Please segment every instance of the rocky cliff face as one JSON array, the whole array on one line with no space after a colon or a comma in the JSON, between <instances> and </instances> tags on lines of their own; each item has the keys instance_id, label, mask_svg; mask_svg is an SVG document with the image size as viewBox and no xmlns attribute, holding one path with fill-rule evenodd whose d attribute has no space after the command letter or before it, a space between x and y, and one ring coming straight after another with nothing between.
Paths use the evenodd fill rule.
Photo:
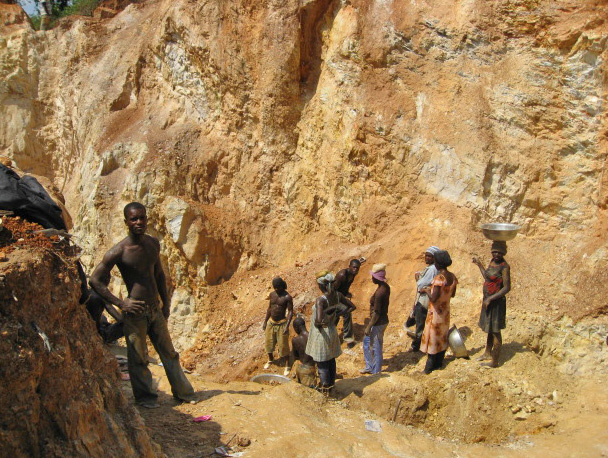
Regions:
<instances>
[{"instance_id":1,"label":"rocky cliff face","mask_svg":"<svg viewBox=\"0 0 608 458\"><path fill-rule=\"evenodd\" d=\"M289 276L296 261L309 259L331 246L333 258L321 258L324 264L368 250L389 264L399 300L411 297L414 260L423 247L434 243L451 250L467 307L477 308L480 280L469 262L471 253L484 254L488 249L477 229L479 222L500 221L520 223L524 231L509 247L517 287L511 299L551 318L566 313L576 318L602 312L605 302L604 274L606 247L601 236L606 225L607 179L604 175L607 142L606 1L470 0L460 2L341 0L197 2L157 0L132 4L110 20L71 18L49 32L33 32L13 5L0 5L4 25L0 39L0 154L9 155L21 169L49 177L64 193L90 267L98 261L103 251L123 236L121 206L134 199L148 204L154 234L162 239L163 259L173 281L174 325L179 332L178 347L187 348L201 326L213 320L209 288L242 273L262 268ZM580 290L590 282L597 285L581 306ZM227 291L223 304L229 308L232 299Z\"/></svg>"}]
</instances>

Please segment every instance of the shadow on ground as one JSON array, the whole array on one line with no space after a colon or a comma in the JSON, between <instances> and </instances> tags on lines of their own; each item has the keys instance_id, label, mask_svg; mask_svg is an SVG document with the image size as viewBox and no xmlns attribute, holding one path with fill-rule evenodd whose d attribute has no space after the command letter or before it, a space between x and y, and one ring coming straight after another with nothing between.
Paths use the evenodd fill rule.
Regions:
<instances>
[{"instance_id":1,"label":"shadow on ground","mask_svg":"<svg viewBox=\"0 0 608 458\"><path fill-rule=\"evenodd\" d=\"M520 342L510 342L506 343L503 343L501 354L499 361L499 366L507 362L513 358L516 354L521 353L532 352L532 350L528 348Z\"/></svg>"},{"instance_id":2,"label":"shadow on ground","mask_svg":"<svg viewBox=\"0 0 608 458\"><path fill-rule=\"evenodd\" d=\"M262 391L238 390L204 390L197 392L197 399L201 401L207 400L215 396L225 393L231 394L246 395L259 395Z\"/></svg>"},{"instance_id":3,"label":"shadow on ground","mask_svg":"<svg viewBox=\"0 0 608 458\"><path fill-rule=\"evenodd\" d=\"M207 456L213 454L216 447L225 445L223 441L228 439L222 434L222 428L220 424L212 420L200 423L196 423L193 416L179 411L174 407L178 404L171 396L159 391L159 400L161 407L157 409L148 409L141 407L137 407L145 422L152 439L161 445L164 453L169 457L193 457Z\"/></svg>"},{"instance_id":4,"label":"shadow on ground","mask_svg":"<svg viewBox=\"0 0 608 458\"><path fill-rule=\"evenodd\" d=\"M510 342L506 343L503 343L499 360L499 366L501 366L513 358L516 354L521 353L532 352L532 350L528 348L520 342ZM482 355L484 350L485 350L485 346L482 346L473 348L469 351L469 354L474 360Z\"/></svg>"},{"instance_id":5,"label":"shadow on ground","mask_svg":"<svg viewBox=\"0 0 608 458\"><path fill-rule=\"evenodd\" d=\"M163 453L169 458L191 458L214 455L215 448L226 444L227 438L223 432L221 424L212 420L198 423L194 421L195 416L176 409L181 403L174 399L172 395L161 390L157 391L160 408L150 409L135 405L129 381L123 382L122 389L123 393L139 412L145 422L148 432L153 440L161 445ZM205 391L196 391L196 397L201 401L204 397Z\"/></svg>"},{"instance_id":6,"label":"shadow on ground","mask_svg":"<svg viewBox=\"0 0 608 458\"><path fill-rule=\"evenodd\" d=\"M362 397L364 389L382 378L390 377L386 374L380 373L379 374L364 376L336 381L334 394L337 399L341 400L354 393L358 397Z\"/></svg>"},{"instance_id":7,"label":"shadow on ground","mask_svg":"<svg viewBox=\"0 0 608 458\"><path fill-rule=\"evenodd\" d=\"M423 352L404 351L400 351L395 354L390 358L384 360L384 364L389 366L384 370L387 372L398 372L403 370L407 366L416 366L420 360L426 356Z\"/></svg>"},{"instance_id":8,"label":"shadow on ground","mask_svg":"<svg viewBox=\"0 0 608 458\"><path fill-rule=\"evenodd\" d=\"M366 319L364 324L359 324L354 322L352 323L353 335L355 339L359 342L362 342L364 335L366 325L368 321L368 319Z\"/></svg>"}]
</instances>

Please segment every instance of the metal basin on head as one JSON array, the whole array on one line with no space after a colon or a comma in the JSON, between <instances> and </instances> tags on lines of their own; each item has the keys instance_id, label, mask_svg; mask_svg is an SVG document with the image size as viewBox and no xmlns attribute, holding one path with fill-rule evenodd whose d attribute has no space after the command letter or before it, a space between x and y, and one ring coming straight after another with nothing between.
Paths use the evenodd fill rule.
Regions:
<instances>
[{"instance_id":1,"label":"metal basin on head","mask_svg":"<svg viewBox=\"0 0 608 458\"><path fill-rule=\"evenodd\" d=\"M521 226L515 224L505 223L488 223L480 226L481 229L485 237L491 240L496 241L508 241L513 239L517 234L521 228Z\"/></svg>"}]
</instances>

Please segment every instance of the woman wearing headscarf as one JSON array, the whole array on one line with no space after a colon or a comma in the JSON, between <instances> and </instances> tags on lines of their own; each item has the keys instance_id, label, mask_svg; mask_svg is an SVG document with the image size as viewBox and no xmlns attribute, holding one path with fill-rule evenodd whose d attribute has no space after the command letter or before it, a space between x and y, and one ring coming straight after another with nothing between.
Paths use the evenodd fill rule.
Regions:
<instances>
[{"instance_id":1,"label":"woman wearing headscarf","mask_svg":"<svg viewBox=\"0 0 608 458\"><path fill-rule=\"evenodd\" d=\"M412 311L410 317L414 319L416 327L415 332L415 337L412 342L411 346L411 350L417 352L419 351L422 336L428 311L429 298L425 291L437 274L437 269L435 266L435 261L434 254L441 249L436 246L430 246L424 254L425 262L427 266L424 270L415 273L416 285L416 300Z\"/></svg>"},{"instance_id":2,"label":"woman wearing headscarf","mask_svg":"<svg viewBox=\"0 0 608 458\"><path fill-rule=\"evenodd\" d=\"M370 319L365 329L365 335L363 341L365 368L359 371L363 374L375 374L380 373L383 359L383 339L384 333L389 322L388 315L388 311L390 295L390 288L386 280L386 264L375 264L370 272L372 278L372 282L378 286L376 290L370 299Z\"/></svg>"},{"instance_id":3,"label":"woman wearing headscarf","mask_svg":"<svg viewBox=\"0 0 608 458\"><path fill-rule=\"evenodd\" d=\"M330 272L324 271L317 274L316 278L319 288L323 294L315 302L312 309L312 324L305 352L312 357L317 364L322 390L326 392L335 385L336 373L336 358L342 353L338 334L335 323L335 317L341 303L348 307L345 313L350 313L356 309L355 305L333 287L335 276Z\"/></svg>"},{"instance_id":4,"label":"woman wearing headscarf","mask_svg":"<svg viewBox=\"0 0 608 458\"><path fill-rule=\"evenodd\" d=\"M479 268L484 279L482 307L479 322L480 328L488 334L485 351L478 361L492 360L481 365L496 368L498 364L502 343L501 330L506 327L506 294L511 290L510 267L504 258L507 252L506 242L494 241L491 248L492 259L486 270L476 257L472 260Z\"/></svg>"},{"instance_id":5,"label":"woman wearing headscarf","mask_svg":"<svg viewBox=\"0 0 608 458\"><path fill-rule=\"evenodd\" d=\"M435 253L435 266L439 271L426 291L429 297L429 304L428 313L422 338L420 350L428 355L424 372L428 374L437 369L441 368L448 345L448 336L450 321L450 299L455 296L458 281L454 274L448 271L448 267L453 263L448 252L443 249Z\"/></svg>"}]
</instances>

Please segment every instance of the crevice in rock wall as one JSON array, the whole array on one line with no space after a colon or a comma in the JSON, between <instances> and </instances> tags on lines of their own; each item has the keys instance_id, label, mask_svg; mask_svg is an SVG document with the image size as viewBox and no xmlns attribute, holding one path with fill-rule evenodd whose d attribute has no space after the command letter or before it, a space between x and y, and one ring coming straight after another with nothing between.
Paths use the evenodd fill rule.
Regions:
<instances>
[{"instance_id":1,"label":"crevice in rock wall","mask_svg":"<svg viewBox=\"0 0 608 458\"><path fill-rule=\"evenodd\" d=\"M205 279L209 285L215 285L225 281L229 280L239 267L239 263L241 258L242 248L232 243L212 238L205 238L203 241L209 262L209 266L206 273Z\"/></svg>"},{"instance_id":2,"label":"crevice in rock wall","mask_svg":"<svg viewBox=\"0 0 608 458\"><path fill-rule=\"evenodd\" d=\"M309 0L303 4L299 11L300 31L300 82L302 92L306 94L314 94L321 72L323 41L323 30L331 27L331 22L335 16L335 10L336 0Z\"/></svg>"},{"instance_id":3,"label":"crevice in rock wall","mask_svg":"<svg viewBox=\"0 0 608 458\"><path fill-rule=\"evenodd\" d=\"M127 108L131 103L136 101L140 91L141 83L140 78L141 80L142 67L145 61L142 55L138 60L134 68L130 69L128 73L121 94L110 104L110 111L118 111Z\"/></svg>"}]
</instances>

